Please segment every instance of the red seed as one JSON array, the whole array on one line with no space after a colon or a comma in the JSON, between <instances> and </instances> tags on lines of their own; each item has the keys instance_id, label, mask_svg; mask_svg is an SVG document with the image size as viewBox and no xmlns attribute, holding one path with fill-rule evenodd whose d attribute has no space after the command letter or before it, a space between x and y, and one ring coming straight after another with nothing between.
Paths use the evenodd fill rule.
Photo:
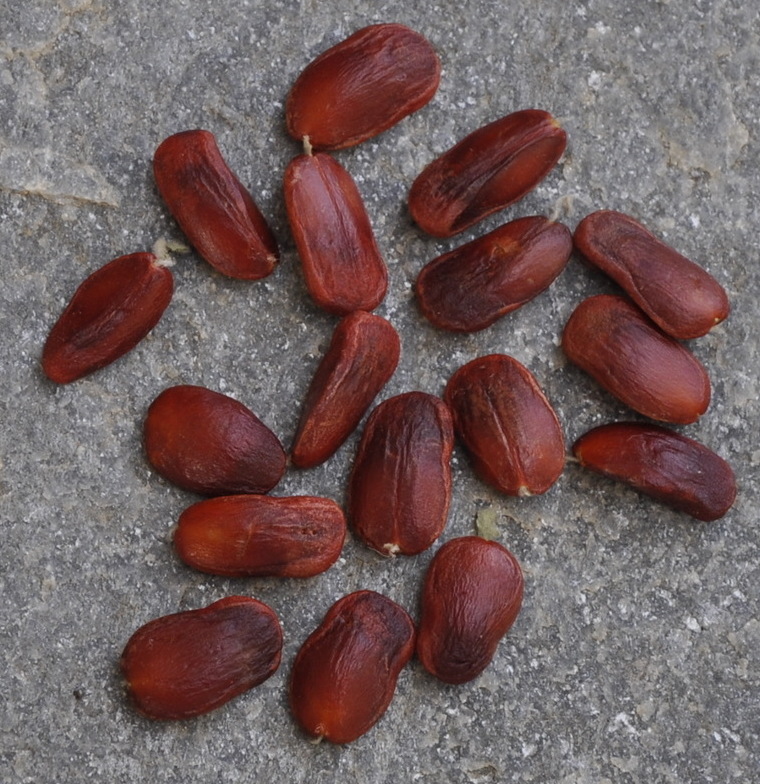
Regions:
<instances>
[{"instance_id":1,"label":"red seed","mask_svg":"<svg viewBox=\"0 0 760 784\"><path fill-rule=\"evenodd\" d=\"M529 109L515 112L476 130L427 166L415 180L409 193L409 207L412 217L421 229L435 236L446 237L459 233L493 213L519 200L538 185L556 164L566 147L566 133L552 116L545 111Z\"/></svg>"},{"instance_id":2,"label":"red seed","mask_svg":"<svg viewBox=\"0 0 760 784\"><path fill-rule=\"evenodd\" d=\"M155 469L168 480L181 487L205 495L230 495L242 493L266 493L277 484L284 472L286 463L285 453L277 437L244 405L225 395L199 386L179 385L164 390L149 407L144 427L144 440L147 457Z\"/></svg>"},{"instance_id":3,"label":"red seed","mask_svg":"<svg viewBox=\"0 0 760 784\"><path fill-rule=\"evenodd\" d=\"M385 713L394 695L398 676L414 652L414 625L406 611L394 602L378 593L364 590L345 596L333 605L318 628L309 636L297 654L292 671L289 696L292 713L299 724L307 734L339 744L353 741L370 730Z\"/></svg>"},{"instance_id":4,"label":"red seed","mask_svg":"<svg viewBox=\"0 0 760 784\"><path fill-rule=\"evenodd\" d=\"M429 102L437 90L440 78L440 63L430 43L420 34L399 24L380 24L364 28L329 49L308 65L295 82L286 102L287 131L298 141L306 137L315 149L333 150L355 145L384 131Z\"/></svg>"},{"instance_id":5,"label":"red seed","mask_svg":"<svg viewBox=\"0 0 760 784\"><path fill-rule=\"evenodd\" d=\"M635 306L623 298L611 295L598 295L584 300L572 314L564 329L562 346L569 359L588 373L609 392L636 411L653 419L678 424L687 424L695 421L707 410L711 395L710 381L704 367L684 346L664 333Z\"/></svg>"},{"instance_id":6,"label":"red seed","mask_svg":"<svg viewBox=\"0 0 760 784\"><path fill-rule=\"evenodd\" d=\"M173 216L198 253L219 272L233 278L253 280L268 276L278 263L278 247L275 237L248 190L243 186L222 157L212 133L204 130L190 130L174 134L161 143L154 155L153 168L158 190Z\"/></svg>"},{"instance_id":7,"label":"red seed","mask_svg":"<svg viewBox=\"0 0 760 784\"><path fill-rule=\"evenodd\" d=\"M256 495L234 495L204 500L189 507L180 516L174 536L175 547L181 559L189 566L208 573L232 577L254 576L311 577L328 569L339 557L345 537L346 524L343 512L335 502L325 498L302 496L276 498Z\"/></svg>"},{"instance_id":8,"label":"red seed","mask_svg":"<svg viewBox=\"0 0 760 784\"><path fill-rule=\"evenodd\" d=\"M284 182L285 204L290 225L302 264L306 285L315 302L330 313L345 315L356 310L372 311L383 299L387 289L387 269L376 242L369 218L356 185L348 172L326 152L313 155L301 155L292 160L286 171Z\"/></svg>"},{"instance_id":9,"label":"red seed","mask_svg":"<svg viewBox=\"0 0 760 784\"><path fill-rule=\"evenodd\" d=\"M63 384L74 381L111 363L135 347L158 322L171 299L173 291L172 272L151 253L141 252L116 258L87 277L77 290L49 334L43 350L42 365L44 372L52 381Z\"/></svg>"},{"instance_id":10,"label":"red seed","mask_svg":"<svg viewBox=\"0 0 760 784\"><path fill-rule=\"evenodd\" d=\"M334 331L331 343L314 376L306 399L291 453L292 464L301 468L313 467L327 460L355 429L376 396L395 371L399 359L400 343L397 332L389 322L378 316L361 311L357 311L343 318Z\"/></svg>"},{"instance_id":11,"label":"red seed","mask_svg":"<svg viewBox=\"0 0 760 784\"><path fill-rule=\"evenodd\" d=\"M565 447L563 434L557 415L530 371L512 357L496 354L475 359L460 368L448 382L444 398L453 415L455 430L470 455L475 471L485 480L502 492L512 495L525 496L543 493L557 480L565 466Z\"/></svg>"},{"instance_id":12,"label":"red seed","mask_svg":"<svg viewBox=\"0 0 760 784\"><path fill-rule=\"evenodd\" d=\"M690 339L703 335L729 315L730 307L726 293L717 281L703 269L657 238L639 222L620 212L603 210L590 214L579 223L574 235L575 246L587 259L615 280L644 312L666 333L678 339Z\"/></svg>"},{"instance_id":13,"label":"red seed","mask_svg":"<svg viewBox=\"0 0 760 784\"><path fill-rule=\"evenodd\" d=\"M277 616L267 605L249 597L233 596L218 601L202 609L181 612L155 619L138 629L129 640L121 656L120 666L127 683L127 689L137 710L149 718L162 720L191 718L211 711L269 678L279 667L282 644L282 632Z\"/></svg>"},{"instance_id":14,"label":"red seed","mask_svg":"<svg viewBox=\"0 0 760 784\"><path fill-rule=\"evenodd\" d=\"M416 291L421 310L428 320L437 328L466 332L484 329L502 317L525 304L547 288L565 267L572 250L571 234L565 226L537 216L518 219L504 225L490 233L440 256L427 264L418 275Z\"/></svg>"},{"instance_id":15,"label":"red seed","mask_svg":"<svg viewBox=\"0 0 760 784\"><path fill-rule=\"evenodd\" d=\"M459 684L469 681L481 674L492 660L499 642L513 624L520 610L523 596L523 577L518 561L508 550L498 543L471 536L450 540L439 549L432 561L425 576L416 649L418 657L427 671L446 683Z\"/></svg>"},{"instance_id":16,"label":"red seed","mask_svg":"<svg viewBox=\"0 0 760 784\"><path fill-rule=\"evenodd\" d=\"M410 392L386 400L376 407L369 417L363 433L349 482L348 514L355 531L365 544L384 555L416 554L428 548L441 534L446 524L451 496L451 474L450 461L453 448L453 429L451 415L446 405L438 397L420 392Z\"/></svg>"},{"instance_id":17,"label":"red seed","mask_svg":"<svg viewBox=\"0 0 760 784\"><path fill-rule=\"evenodd\" d=\"M728 463L701 443L682 435L658 426L638 423L614 423L595 428L579 438L573 446L573 452L581 465L611 478L621 481L675 509L702 521L711 521L724 516L733 504L737 491L734 473Z\"/></svg>"}]
</instances>

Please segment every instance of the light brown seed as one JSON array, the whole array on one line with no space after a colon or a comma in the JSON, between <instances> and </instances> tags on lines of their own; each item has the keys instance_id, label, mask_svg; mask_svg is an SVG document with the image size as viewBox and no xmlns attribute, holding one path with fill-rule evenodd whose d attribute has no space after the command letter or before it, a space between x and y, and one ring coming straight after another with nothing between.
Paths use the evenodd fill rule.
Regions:
<instances>
[{"instance_id":1,"label":"light brown seed","mask_svg":"<svg viewBox=\"0 0 760 784\"><path fill-rule=\"evenodd\" d=\"M286 455L276 435L243 404L223 394L195 385L176 385L165 390L151 403L144 425L144 443L148 460L161 475L182 488L205 495L229 495L243 493L266 493L277 484L285 471Z\"/></svg>"},{"instance_id":2,"label":"light brown seed","mask_svg":"<svg viewBox=\"0 0 760 784\"><path fill-rule=\"evenodd\" d=\"M234 495L208 499L194 504L181 514L174 535L174 545L180 557L187 565L204 572L231 577L257 576L310 577L325 571L338 559L343 545L346 529L345 517L340 507L330 499L307 496L275 497L256 495Z\"/></svg>"},{"instance_id":3,"label":"light brown seed","mask_svg":"<svg viewBox=\"0 0 760 784\"><path fill-rule=\"evenodd\" d=\"M379 24L363 28L325 52L309 64L295 82L286 102L286 116L288 132L299 141L307 137L314 150L334 150L358 144L386 130L430 101L437 90L440 78L440 62L430 43L420 34L399 24Z\"/></svg>"},{"instance_id":4,"label":"light brown seed","mask_svg":"<svg viewBox=\"0 0 760 784\"><path fill-rule=\"evenodd\" d=\"M121 656L120 664L130 696L137 710L147 717L160 720L185 719L207 713L266 680L277 670L281 658L282 634L278 618L268 606L250 597L233 596L218 601L202 609L181 612L155 619L138 629L129 640Z\"/></svg>"},{"instance_id":5,"label":"light brown seed","mask_svg":"<svg viewBox=\"0 0 760 784\"><path fill-rule=\"evenodd\" d=\"M378 248L370 222L360 194L350 174L333 158L324 152L313 155L301 155L292 160L285 173L284 184L285 204L291 228L301 261L307 289L315 302L330 313L345 315L356 310L372 311L383 299L387 289L387 268Z\"/></svg>"},{"instance_id":6,"label":"light brown seed","mask_svg":"<svg viewBox=\"0 0 760 784\"><path fill-rule=\"evenodd\" d=\"M625 422L604 425L593 429L579 438L573 446L573 452L581 465L611 478L621 481L675 509L703 521L712 521L725 515L734 503L737 491L734 473L728 463L701 443L680 434L655 425Z\"/></svg>"},{"instance_id":7,"label":"light brown seed","mask_svg":"<svg viewBox=\"0 0 760 784\"><path fill-rule=\"evenodd\" d=\"M79 287L51 330L45 344L42 355L42 368L49 379L60 384L70 383L108 365L135 347L159 321L171 299L173 291L173 277L170 269L152 253L143 252L131 254L114 259L88 276Z\"/></svg>"},{"instance_id":8,"label":"light brown seed","mask_svg":"<svg viewBox=\"0 0 760 784\"><path fill-rule=\"evenodd\" d=\"M275 237L249 192L230 169L220 152L213 134L205 130L189 130L169 136L156 150L153 163L154 175L158 190L173 216L198 253L219 272L233 278L253 280L262 278L272 273L278 261L279 252Z\"/></svg>"},{"instance_id":9,"label":"light brown seed","mask_svg":"<svg viewBox=\"0 0 760 784\"><path fill-rule=\"evenodd\" d=\"M448 382L444 397L453 415L455 431L469 454L476 473L505 494L522 496L544 493L559 477L565 465L565 445L561 426L553 408L529 370L509 355L494 354L472 360L457 371Z\"/></svg>"},{"instance_id":10,"label":"light brown seed","mask_svg":"<svg viewBox=\"0 0 760 784\"><path fill-rule=\"evenodd\" d=\"M413 622L404 609L391 600L373 591L364 590L345 596L333 605L318 628L307 638L296 657L291 676L289 696L292 713L305 732L312 736L340 744L353 741L370 730L385 713L393 697L399 673L413 655L415 632Z\"/></svg>"},{"instance_id":11,"label":"light brown seed","mask_svg":"<svg viewBox=\"0 0 760 784\"><path fill-rule=\"evenodd\" d=\"M549 113L541 110L529 109L512 113L474 131L426 167L414 181L408 199L411 215L421 229L435 236L446 237L458 234L491 214L516 202L538 185L556 164L566 147L566 133Z\"/></svg>"},{"instance_id":12,"label":"light brown seed","mask_svg":"<svg viewBox=\"0 0 760 784\"><path fill-rule=\"evenodd\" d=\"M364 429L350 478L347 509L350 521L357 535L368 546L386 556L399 554L412 555L425 550L439 537L446 525L451 496L451 471L450 462L454 441L451 413L441 399L423 392L409 392L384 401L373 410Z\"/></svg>"},{"instance_id":13,"label":"light brown seed","mask_svg":"<svg viewBox=\"0 0 760 784\"><path fill-rule=\"evenodd\" d=\"M420 308L428 320L438 328L462 332L469 332L484 329L505 315L519 308L548 288L565 267L572 250L570 229L539 216L518 219L502 226L490 233L438 257L424 267L417 278L416 292Z\"/></svg>"},{"instance_id":14,"label":"light brown seed","mask_svg":"<svg viewBox=\"0 0 760 784\"><path fill-rule=\"evenodd\" d=\"M633 300L664 332L678 339L688 339L702 336L729 315L730 307L726 292L710 274L656 237L638 221L620 212L602 210L588 215L579 223L574 235L575 247L591 262L615 280Z\"/></svg>"},{"instance_id":15,"label":"light brown seed","mask_svg":"<svg viewBox=\"0 0 760 784\"><path fill-rule=\"evenodd\" d=\"M381 317L361 311L357 311L343 318L334 331L330 345L316 372L309 389L291 452L292 464L300 468L309 468L324 462L334 453L355 429L376 396L395 371L400 356L400 342L398 334L391 324Z\"/></svg>"},{"instance_id":16,"label":"light brown seed","mask_svg":"<svg viewBox=\"0 0 760 784\"><path fill-rule=\"evenodd\" d=\"M695 421L707 410L711 395L710 381L704 367L683 345L664 333L627 299L613 295L598 295L584 300L572 314L564 329L562 346L569 359L591 375L605 389L634 410L653 419L678 424L687 424Z\"/></svg>"},{"instance_id":17,"label":"light brown seed","mask_svg":"<svg viewBox=\"0 0 760 784\"><path fill-rule=\"evenodd\" d=\"M450 540L439 549L432 561L425 576L416 649L418 658L429 672L446 683L459 684L470 681L482 673L492 660L499 642L513 624L521 608L523 595L523 577L519 563L512 553L496 542L470 536Z\"/></svg>"}]
</instances>

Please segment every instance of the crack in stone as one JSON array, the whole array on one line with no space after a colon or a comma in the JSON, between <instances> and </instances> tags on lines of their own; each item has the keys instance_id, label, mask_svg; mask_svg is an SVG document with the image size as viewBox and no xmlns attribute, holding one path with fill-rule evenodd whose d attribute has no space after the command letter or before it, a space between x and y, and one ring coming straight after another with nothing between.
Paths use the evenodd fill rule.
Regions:
<instances>
[{"instance_id":1,"label":"crack in stone","mask_svg":"<svg viewBox=\"0 0 760 784\"><path fill-rule=\"evenodd\" d=\"M68 7L66 0L56 0L60 15L52 24L52 29L42 41L26 46L13 47L6 44L0 45L0 53L2 57L10 61L18 57L23 57L34 63L41 58L53 52L60 38L68 29L75 18L90 11L98 12L104 10L97 0L86 0Z\"/></svg>"},{"instance_id":2,"label":"crack in stone","mask_svg":"<svg viewBox=\"0 0 760 784\"><path fill-rule=\"evenodd\" d=\"M38 197L60 204L98 204L115 208L120 205L120 194L94 166L74 160L49 148L2 147L0 143L0 190Z\"/></svg>"}]
</instances>

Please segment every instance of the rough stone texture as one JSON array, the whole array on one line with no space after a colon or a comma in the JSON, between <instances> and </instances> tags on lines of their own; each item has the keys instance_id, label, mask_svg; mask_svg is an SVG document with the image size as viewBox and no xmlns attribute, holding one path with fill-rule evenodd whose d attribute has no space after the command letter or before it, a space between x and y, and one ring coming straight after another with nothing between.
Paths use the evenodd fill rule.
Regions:
<instances>
[{"instance_id":1,"label":"rough stone texture","mask_svg":"<svg viewBox=\"0 0 760 784\"><path fill-rule=\"evenodd\" d=\"M122 0L0 0L0 335L2 434L0 438L0 672L0 780L10 782L373 782L463 783L750 782L760 769L760 658L757 431L760 358L757 341L760 91L760 15L747 0L608 0L420 3L359 0L229 0ZM402 673L391 709L370 733L347 747L308 744L288 715L285 685L295 651L337 597L357 588L380 589L416 614L420 580L433 552L387 562L350 539L340 562L324 575L304 581L216 579L185 569L171 550L171 525L193 498L152 473L141 451L141 421L158 391L176 382L205 384L247 403L287 444L295 430L299 406L335 321L308 301L286 222L279 186L285 164L299 150L284 132L282 108L289 86L308 60L361 26L378 21L406 22L429 37L444 62L441 88L431 104L380 137L337 156L358 180L390 268L391 286L379 313L391 319L402 335L403 361L382 397L416 388L440 394L447 377L466 360L495 350L510 353L533 370L559 411L569 442L593 425L629 414L565 361L558 345L562 325L579 299L614 287L576 259L540 298L477 335L445 335L426 324L415 307L411 284L431 257L519 215L544 213L574 225L591 210L606 207L628 211L715 275L728 291L735 309L727 323L691 345L714 379L714 403L699 423L683 429L731 460L741 490L733 512L713 524L699 524L572 465L546 496L520 500L500 496L473 477L463 453L455 452L454 501L444 539L473 532L478 511L496 519L501 541L520 557L527 577L524 609L486 672L469 686L441 686L414 663ZM167 134L190 127L210 128L235 172L250 186L283 245L282 265L271 278L254 284L224 279L193 254L176 259L176 297L155 331L133 353L85 380L60 389L43 379L38 360L47 331L83 277L114 256L149 248L157 237L182 238L158 197L149 171L153 150ZM210 715L185 723L155 724L138 717L125 700L116 662L135 628L158 615L206 604L231 592L255 595L279 612L286 637L283 666L268 682ZM532 106L555 112L569 132L569 149L557 169L525 200L453 241L423 237L410 222L403 199L421 167L472 129L509 111ZM275 493L318 493L341 501L357 435L324 467L288 473Z\"/></svg>"}]
</instances>

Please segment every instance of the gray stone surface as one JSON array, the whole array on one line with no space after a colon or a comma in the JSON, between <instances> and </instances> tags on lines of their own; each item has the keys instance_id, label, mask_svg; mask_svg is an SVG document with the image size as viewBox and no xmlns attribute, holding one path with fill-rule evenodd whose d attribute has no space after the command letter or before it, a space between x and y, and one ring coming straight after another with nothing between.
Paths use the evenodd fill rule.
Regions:
<instances>
[{"instance_id":1,"label":"gray stone surface","mask_svg":"<svg viewBox=\"0 0 760 784\"><path fill-rule=\"evenodd\" d=\"M4 782L252 782L590 782L750 782L760 769L758 470L758 268L760 86L760 16L746 0L441 2L134 0L0 0L0 412L0 674L0 779ZM370 733L346 747L307 743L288 715L286 688L292 656L335 598L360 587L379 589L416 613L420 581L432 553L386 561L350 539L339 563L322 576L303 581L217 579L185 569L171 550L171 526L193 497L156 477L141 451L141 421L158 391L177 382L204 384L244 401L288 443L295 429L301 399L335 322L309 302L284 215L279 182L297 147L284 133L282 111L289 85L310 59L357 28L378 21L406 22L430 38L444 63L441 87L431 104L383 135L337 156L358 180L390 269L391 287L379 313L391 319L403 337L403 361L382 397L417 388L439 395L448 376L467 359L494 351L509 352L533 370L559 411L569 442L591 426L629 414L562 358L558 334L579 299L613 287L575 258L548 292L479 335L445 335L426 324L415 307L411 285L425 261L513 216L544 213L574 225L588 212L605 206L629 212L716 275L734 303L730 320L691 346L712 374L714 397L707 415L684 431L715 448L734 465L741 490L734 509L721 521L702 525L571 465L543 498L504 498L473 477L463 453L455 452L453 506L444 539L473 532L477 510L495 509L501 541L519 555L527 577L524 609L486 673L465 687L441 686L415 662L403 672L390 710ZM182 237L157 196L150 172L151 153L165 136L191 126L212 129L231 165L256 196L282 243L282 264L271 278L254 284L224 279L194 254L177 260L175 299L157 328L136 350L107 369L62 388L42 376L38 359L47 332L82 278L113 256L149 248L157 237ZM137 627L158 615L201 606L230 593L254 594L279 612L285 635L283 666L268 682L210 715L184 723L152 723L137 716L125 700L117 665L122 646ZM441 242L423 236L409 221L404 198L415 173L464 134L512 110L543 107L560 117L571 139L563 162L533 194L455 241ZM341 501L357 435L325 466L286 475L276 493L319 493Z\"/></svg>"}]
</instances>

